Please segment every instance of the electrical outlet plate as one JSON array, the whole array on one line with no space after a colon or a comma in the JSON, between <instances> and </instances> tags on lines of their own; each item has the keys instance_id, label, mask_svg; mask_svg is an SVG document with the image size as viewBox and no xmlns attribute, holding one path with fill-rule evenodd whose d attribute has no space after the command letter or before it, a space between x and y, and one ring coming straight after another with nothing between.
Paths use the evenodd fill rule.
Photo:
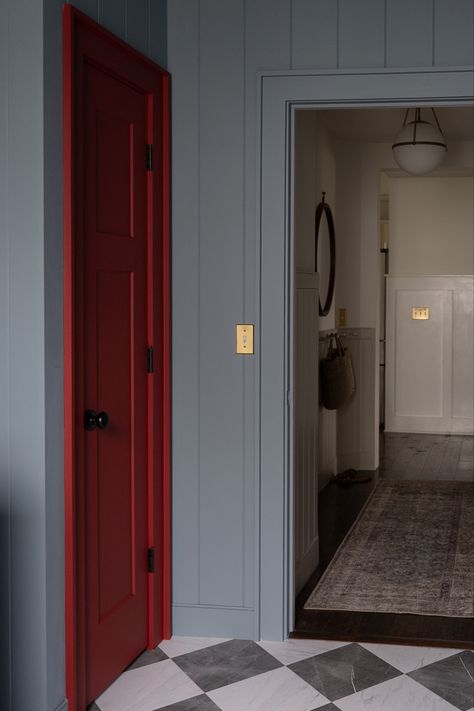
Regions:
<instances>
[{"instance_id":1,"label":"electrical outlet plate","mask_svg":"<svg viewBox=\"0 0 474 711\"><path fill-rule=\"evenodd\" d=\"M253 324L236 324L236 354L254 354L253 334L254 328Z\"/></svg>"}]
</instances>

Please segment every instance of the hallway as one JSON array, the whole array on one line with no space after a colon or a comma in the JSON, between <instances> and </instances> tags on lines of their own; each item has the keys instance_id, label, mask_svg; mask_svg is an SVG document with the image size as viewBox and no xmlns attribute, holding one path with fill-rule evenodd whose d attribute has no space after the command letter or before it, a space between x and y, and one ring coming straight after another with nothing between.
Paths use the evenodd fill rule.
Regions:
<instances>
[{"instance_id":1,"label":"hallway","mask_svg":"<svg viewBox=\"0 0 474 711\"><path fill-rule=\"evenodd\" d=\"M343 540L360 513L379 480L474 482L473 465L473 436L382 433L380 440L380 469L374 474L369 472L371 481L344 486L327 485L319 496L320 565L298 596L296 602L294 637L323 637L329 639L345 639L349 641L359 641L438 645L457 645L472 650L474 635L474 618L466 618L380 612L353 612L333 610L304 609L305 603L330 563Z\"/></svg>"},{"instance_id":2,"label":"hallway","mask_svg":"<svg viewBox=\"0 0 474 711\"><path fill-rule=\"evenodd\" d=\"M474 482L473 450L474 437L463 435L447 435L383 433L380 438L380 476L387 479L448 480Z\"/></svg>"}]
</instances>

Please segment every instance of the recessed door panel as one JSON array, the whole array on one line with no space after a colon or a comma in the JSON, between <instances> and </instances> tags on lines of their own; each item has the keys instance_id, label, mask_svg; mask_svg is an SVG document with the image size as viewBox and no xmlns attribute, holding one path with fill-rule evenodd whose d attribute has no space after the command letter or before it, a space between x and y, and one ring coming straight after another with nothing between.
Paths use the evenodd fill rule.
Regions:
<instances>
[{"instance_id":1,"label":"recessed door panel","mask_svg":"<svg viewBox=\"0 0 474 711\"><path fill-rule=\"evenodd\" d=\"M430 417L441 417L443 413L443 361L444 295L443 291L422 291L398 290L396 300L395 391L395 416ZM430 310L430 320L413 320L412 315L413 306L427 306Z\"/></svg>"},{"instance_id":2,"label":"recessed door panel","mask_svg":"<svg viewBox=\"0 0 474 711\"><path fill-rule=\"evenodd\" d=\"M85 432L86 563L87 569L86 592L87 610L88 700L92 699L147 646L147 372L146 368L147 324L146 168L145 161L147 107L146 96L94 67L87 67L86 90L85 207L84 299L85 403L87 410L107 413L108 425Z\"/></svg>"},{"instance_id":3,"label":"recessed door panel","mask_svg":"<svg viewBox=\"0 0 474 711\"><path fill-rule=\"evenodd\" d=\"M97 231L112 234L133 237L133 214L134 182L133 177L134 155L134 124L130 122L124 117L111 113L99 110L96 117L97 127L96 147L97 155L97 186L101 198L97 203Z\"/></svg>"},{"instance_id":4,"label":"recessed door panel","mask_svg":"<svg viewBox=\"0 0 474 711\"><path fill-rule=\"evenodd\" d=\"M144 467L143 457L135 449L136 436L132 414L134 409L135 395L134 359L133 346L135 339L133 314L134 310L134 274L125 272L99 272L97 286L97 342L98 402L109 414L110 420L106 428L98 437L98 472L97 479L99 522L98 538L99 578L98 582L99 616L102 620L119 605L124 603L136 592L136 518L133 502L142 500L141 479L136 470ZM146 511L140 511L141 518L145 518Z\"/></svg>"}]
</instances>

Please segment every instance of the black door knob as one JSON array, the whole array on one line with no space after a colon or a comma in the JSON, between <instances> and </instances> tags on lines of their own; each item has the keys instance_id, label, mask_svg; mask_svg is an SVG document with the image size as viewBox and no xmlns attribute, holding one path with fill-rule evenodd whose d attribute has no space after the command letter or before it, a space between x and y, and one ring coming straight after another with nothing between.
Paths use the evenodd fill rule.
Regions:
<instances>
[{"instance_id":1,"label":"black door knob","mask_svg":"<svg viewBox=\"0 0 474 711\"><path fill-rule=\"evenodd\" d=\"M84 417L84 426L86 430L91 431L97 428L102 429L106 428L109 422L109 418L108 414L104 411L97 413L92 410L86 410Z\"/></svg>"}]
</instances>

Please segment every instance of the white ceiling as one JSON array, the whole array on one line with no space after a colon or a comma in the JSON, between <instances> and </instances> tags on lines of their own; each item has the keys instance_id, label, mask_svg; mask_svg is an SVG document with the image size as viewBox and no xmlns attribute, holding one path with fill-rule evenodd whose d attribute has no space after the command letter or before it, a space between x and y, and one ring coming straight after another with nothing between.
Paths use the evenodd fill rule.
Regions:
<instances>
[{"instance_id":1,"label":"white ceiling","mask_svg":"<svg viewBox=\"0 0 474 711\"><path fill-rule=\"evenodd\" d=\"M392 142L402 126L406 108L372 108L317 110L318 115L333 137L344 140L360 142ZM442 129L448 142L458 140L474 140L474 106L467 107L440 107L435 109ZM422 117L430 121L434 120L430 109L422 109ZM413 116L412 109L409 117Z\"/></svg>"}]
</instances>

